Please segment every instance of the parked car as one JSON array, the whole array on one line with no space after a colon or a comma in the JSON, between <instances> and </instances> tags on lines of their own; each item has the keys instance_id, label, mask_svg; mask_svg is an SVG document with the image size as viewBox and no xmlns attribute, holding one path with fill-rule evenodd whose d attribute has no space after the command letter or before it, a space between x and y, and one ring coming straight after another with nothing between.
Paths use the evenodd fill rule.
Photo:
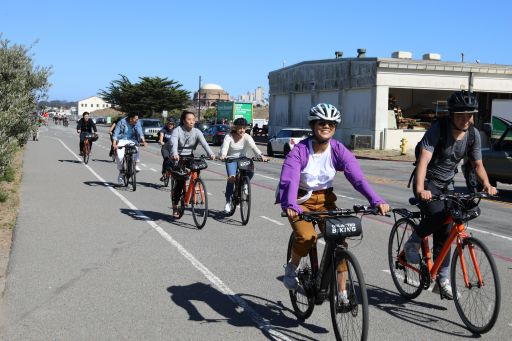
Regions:
<instances>
[{"instance_id":1,"label":"parked car","mask_svg":"<svg viewBox=\"0 0 512 341\"><path fill-rule=\"evenodd\" d=\"M282 153L285 157L293 149L294 145L298 143L302 140L312 135L312 131L310 129L294 128L286 128L279 131L277 135L272 137L267 144L267 155L272 156L276 153Z\"/></svg>"},{"instance_id":2,"label":"parked car","mask_svg":"<svg viewBox=\"0 0 512 341\"><path fill-rule=\"evenodd\" d=\"M482 148L482 159L490 181L491 185L496 186L496 181L512 184L512 122L507 121L508 125L499 139L488 148Z\"/></svg>"},{"instance_id":3,"label":"parked car","mask_svg":"<svg viewBox=\"0 0 512 341\"><path fill-rule=\"evenodd\" d=\"M195 128L197 128L203 132L203 133L211 127L211 124L207 122L196 122L195 124Z\"/></svg>"},{"instance_id":4,"label":"parked car","mask_svg":"<svg viewBox=\"0 0 512 341\"><path fill-rule=\"evenodd\" d=\"M203 133L205 138L208 143L212 143L214 145L221 145L224 139L225 135L229 133L230 129L228 125L218 124L213 126L208 129Z\"/></svg>"},{"instance_id":5,"label":"parked car","mask_svg":"<svg viewBox=\"0 0 512 341\"><path fill-rule=\"evenodd\" d=\"M153 141L158 141L159 137L159 131L163 128L163 124L160 119L156 119L144 118L139 120L141 122L143 133L144 131L144 137L146 141L155 140Z\"/></svg>"},{"instance_id":6,"label":"parked car","mask_svg":"<svg viewBox=\"0 0 512 341\"><path fill-rule=\"evenodd\" d=\"M95 118L96 122L94 123L99 124L106 124L107 122L106 123L106 118L104 117L97 117Z\"/></svg>"}]
</instances>

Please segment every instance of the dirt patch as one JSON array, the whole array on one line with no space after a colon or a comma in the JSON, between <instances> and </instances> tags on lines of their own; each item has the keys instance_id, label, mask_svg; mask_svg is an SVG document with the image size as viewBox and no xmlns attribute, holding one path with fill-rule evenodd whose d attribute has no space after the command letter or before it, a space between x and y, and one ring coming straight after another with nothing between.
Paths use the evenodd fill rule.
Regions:
<instances>
[{"instance_id":1,"label":"dirt patch","mask_svg":"<svg viewBox=\"0 0 512 341\"><path fill-rule=\"evenodd\" d=\"M22 166L23 150L20 150L17 154L12 164L12 166L15 172L15 177L13 182L0 181L0 190L8 195L5 202L0 202L0 212L2 212L0 216L0 294L2 294L4 288L6 273L10 252L12 239L12 235L18 213L20 202L20 189L22 170Z\"/></svg>"}]
</instances>

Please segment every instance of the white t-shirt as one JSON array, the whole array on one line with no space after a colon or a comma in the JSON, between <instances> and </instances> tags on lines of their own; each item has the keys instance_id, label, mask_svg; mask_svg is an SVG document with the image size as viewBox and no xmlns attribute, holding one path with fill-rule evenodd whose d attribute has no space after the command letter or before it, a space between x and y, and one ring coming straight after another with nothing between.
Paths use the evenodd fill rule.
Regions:
<instances>
[{"instance_id":1,"label":"white t-shirt","mask_svg":"<svg viewBox=\"0 0 512 341\"><path fill-rule=\"evenodd\" d=\"M227 134L224 139L223 143L221 147L220 154L222 156L226 156L236 158L246 156L247 151L250 147L256 156L260 156L262 153L258 148L255 143L253 139L250 135L244 134L242 138L237 142L235 142L231 134Z\"/></svg>"},{"instance_id":2,"label":"white t-shirt","mask_svg":"<svg viewBox=\"0 0 512 341\"><path fill-rule=\"evenodd\" d=\"M309 139L308 149L309 147L309 158L306 167L301 171L299 188L308 192L304 197L298 199L298 204L305 202L311 195L313 191L331 188L336 174L336 170L332 161L331 150L331 146L329 142L327 149L322 153L315 155L312 146L312 141Z\"/></svg>"}]
</instances>

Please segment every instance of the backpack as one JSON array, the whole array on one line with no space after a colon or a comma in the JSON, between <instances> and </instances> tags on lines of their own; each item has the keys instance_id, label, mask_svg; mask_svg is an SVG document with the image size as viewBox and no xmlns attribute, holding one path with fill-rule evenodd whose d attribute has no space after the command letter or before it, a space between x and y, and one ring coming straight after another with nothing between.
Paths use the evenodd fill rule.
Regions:
<instances>
[{"instance_id":1,"label":"backpack","mask_svg":"<svg viewBox=\"0 0 512 341\"><path fill-rule=\"evenodd\" d=\"M447 128L451 123L448 118L445 117L438 120L440 127L440 137L434 149L433 156L429 163L430 165L432 162L436 163L440 160L442 153L446 146L447 136ZM467 186L470 191L475 192L478 184L476 174L474 168L469 161L464 163L463 171ZM475 141L476 129L472 124L468 130L468 144L465 153L464 159L467 159L468 155L468 151L472 149ZM411 183L415 175L421 151L421 141L419 141L415 148L415 155L416 159L413 164L414 168L411 174L407 187L410 188ZM459 169L455 168L455 173L457 173Z\"/></svg>"}]
</instances>

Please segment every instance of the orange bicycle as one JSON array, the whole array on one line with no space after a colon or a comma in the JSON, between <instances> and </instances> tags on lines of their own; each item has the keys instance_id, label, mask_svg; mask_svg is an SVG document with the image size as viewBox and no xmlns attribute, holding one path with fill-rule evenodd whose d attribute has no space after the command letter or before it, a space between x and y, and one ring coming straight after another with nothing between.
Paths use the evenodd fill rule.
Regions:
<instances>
[{"instance_id":1,"label":"orange bicycle","mask_svg":"<svg viewBox=\"0 0 512 341\"><path fill-rule=\"evenodd\" d=\"M171 180L171 198L173 198L177 183L182 182L183 184L178 207L178 219L182 217L186 206L190 205L194 222L198 229L202 229L206 222L208 215L208 206L207 193L204 182L200 177L200 171L207 168L207 164L204 156L197 158L193 157L181 156L177 166L173 169ZM190 178L188 188L186 183Z\"/></svg>"},{"instance_id":2,"label":"orange bicycle","mask_svg":"<svg viewBox=\"0 0 512 341\"><path fill-rule=\"evenodd\" d=\"M417 227L422 216L420 211L412 212L404 208L394 209L395 223L390 234L388 248L388 258L392 279L400 294L407 299L413 299L419 296L422 290L428 289L433 281L437 280L438 271L452 244L455 240L456 247L451 264L450 274L453 297L456 309L462 320L469 330L475 333L485 333L493 327L499 314L501 299L500 280L494 260L490 252L483 242L467 233L467 222L479 216L480 212L478 205L482 198L488 197L487 193L473 193L469 194L455 193L433 196L432 200L439 200L444 201L449 215L444 223L452 226L450 234L435 262L432 262L432 256L427 236L421 244L421 260L419 264L410 264L406 262L404 247L411 234ZM419 205L418 199L412 198L408 201L413 205ZM401 217L397 221L397 215Z\"/></svg>"},{"instance_id":3,"label":"orange bicycle","mask_svg":"<svg viewBox=\"0 0 512 341\"><path fill-rule=\"evenodd\" d=\"M89 160L90 156L91 145L89 141L95 141L95 139L96 135L91 133L87 133L84 135L84 139L82 151L84 163L87 164Z\"/></svg>"}]
</instances>

